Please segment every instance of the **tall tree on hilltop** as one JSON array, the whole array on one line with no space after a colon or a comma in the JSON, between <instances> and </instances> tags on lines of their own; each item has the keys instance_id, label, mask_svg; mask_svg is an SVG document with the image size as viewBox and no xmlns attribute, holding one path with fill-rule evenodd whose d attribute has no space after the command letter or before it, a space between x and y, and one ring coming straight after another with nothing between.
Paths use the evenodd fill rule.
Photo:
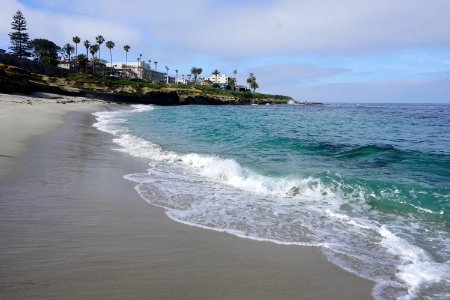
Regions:
<instances>
[{"instance_id":1,"label":"tall tree on hilltop","mask_svg":"<svg viewBox=\"0 0 450 300\"><path fill-rule=\"evenodd\" d=\"M96 70L95 66L96 62L95 54L99 51L99 46L98 44L94 44L89 47L90 54L91 52L92 56L92 60L93 70L94 74Z\"/></svg>"},{"instance_id":2,"label":"tall tree on hilltop","mask_svg":"<svg viewBox=\"0 0 450 300\"><path fill-rule=\"evenodd\" d=\"M157 66L158 62L156 61L154 61L155 68L155 72L157 72Z\"/></svg>"},{"instance_id":3,"label":"tall tree on hilltop","mask_svg":"<svg viewBox=\"0 0 450 300\"><path fill-rule=\"evenodd\" d=\"M203 69L201 68L197 68L197 74L198 76L202 74L201 73L203 72Z\"/></svg>"},{"instance_id":4,"label":"tall tree on hilltop","mask_svg":"<svg viewBox=\"0 0 450 300\"><path fill-rule=\"evenodd\" d=\"M81 41L80 37L76 36L75 35L72 39L73 43L74 41L75 47L75 63L77 67L76 67L78 70L78 60L76 59L78 56L77 46Z\"/></svg>"},{"instance_id":5,"label":"tall tree on hilltop","mask_svg":"<svg viewBox=\"0 0 450 300\"><path fill-rule=\"evenodd\" d=\"M74 36L72 39L73 43L74 41L75 47L75 55L77 58L78 54L77 49L77 45L79 44L81 40L78 36Z\"/></svg>"},{"instance_id":6,"label":"tall tree on hilltop","mask_svg":"<svg viewBox=\"0 0 450 300\"><path fill-rule=\"evenodd\" d=\"M85 54L80 54L76 57L77 65L78 65L80 70L85 70L86 72L86 68L88 63L88 59Z\"/></svg>"},{"instance_id":7,"label":"tall tree on hilltop","mask_svg":"<svg viewBox=\"0 0 450 300\"><path fill-rule=\"evenodd\" d=\"M74 51L74 46L69 43L68 43L64 45L62 51L63 49L63 52L68 56L69 66L69 70L71 67L71 55Z\"/></svg>"},{"instance_id":8,"label":"tall tree on hilltop","mask_svg":"<svg viewBox=\"0 0 450 300\"><path fill-rule=\"evenodd\" d=\"M111 70L112 68L112 48L116 47L115 46L115 43L112 41L107 41L105 45L106 45L106 47L110 50L110 54Z\"/></svg>"},{"instance_id":9,"label":"tall tree on hilltop","mask_svg":"<svg viewBox=\"0 0 450 300\"><path fill-rule=\"evenodd\" d=\"M252 78L254 77L254 74L252 73L250 73L249 76L246 81L249 85L249 90L251 87Z\"/></svg>"},{"instance_id":10,"label":"tall tree on hilltop","mask_svg":"<svg viewBox=\"0 0 450 300\"><path fill-rule=\"evenodd\" d=\"M256 83L256 78L253 73L250 73L249 77L247 78L247 82L249 85L250 89L253 89L253 92L255 92L256 88L259 88L259 86L257 82Z\"/></svg>"},{"instance_id":11,"label":"tall tree on hilltop","mask_svg":"<svg viewBox=\"0 0 450 300\"><path fill-rule=\"evenodd\" d=\"M90 57L89 56L88 53L89 55L89 51L90 45L91 45L89 40L85 40L83 43L86 49L86 58Z\"/></svg>"},{"instance_id":12,"label":"tall tree on hilltop","mask_svg":"<svg viewBox=\"0 0 450 300\"><path fill-rule=\"evenodd\" d=\"M228 80L228 87L231 89L233 89L236 83L236 78L232 77L229 77Z\"/></svg>"},{"instance_id":13,"label":"tall tree on hilltop","mask_svg":"<svg viewBox=\"0 0 450 300\"><path fill-rule=\"evenodd\" d=\"M29 35L28 35L26 26L27 24L25 18L19 9L13 17L13 21L11 24L11 29L13 30L9 35L11 43L10 50L12 50L12 54L21 58L24 57L30 57L31 53L30 52L31 48L29 40Z\"/></svg>"},{"instance_id":14,"label":"tall tree on hilltop","mask_svg":"<svg viewBox=\"0 0 450 300\"><path fill-rule=\"evenodd\" d=\"M168 75L169 67L167 66L165 66L166 70L166 74L167 84L169 83L169 73Z\"/></svg>"},{"instance_id":15,"label":"tall tree on hilltop","mask_svg":"<svg viewBox=\"0 0 450 300\"><path fill-rule=\"evenodd\" d=\"M99 55L98 56L99 61L100 59L100 48L101 44L105 41L104 37L102 35L98 35L96 38L96 41L99 47L98 48Z\"/></svg>"},{"instance_id":16,"label":"tall tree on hilltop","mask_svg":"<svg viewBox=\"0 0 450 300\"><path fill-rule=\"evenodd\" d=\"M30 42L30 44L34 53L34 55L38 61L46 63L55 64L57 64L58 52L62 49L53 42L46 39L35 39Z\"/></svg>"},{"instance_id":17,"label":"tall tree on hilltop","mask_svg":"<svg viewBox=\"0 0 450 300\"><path fill-rule=\"evenodd\" d=\"M131 47L129 45L125 45L123 48L126 53L126 64L125 64L127 68L127 56L129 51Z\"/></svg>"},{"instance_id":18,"label":"tall tree on hilltop","mask_svg":"<svg viewBox=\"0 0 450 300\"><path fill-rule=\"evenodd\" d=\"M237 74L239 72L235 69L233 72L234 77L232 78L230 86L231 85L233 88L234 91L234 87L236 86L237 78Z\"/></svg>"},{"instance_id":19,"label":"tall tree on hilltop","mask_svg":"<svg viewBox=\"0 0 450 300\"><path fill-rule=\"evenodd\" d=\"M254 78L254 79L251 83L251 87L253 90L254 93L258 87L259 89L259 86L257 82L256 83L256 78Z\"/></svg>"},{"instance_id":20,"label":"tall tree on hilltop","mask_svg":"<svg viewBox=\"0 0 450 300\"><path fill-rule=\"evenodd\" d=\"M203 71L202 68L192 67L191 70L191 74L194 75L194 83L197 84L197 80L199 74L200 75L202 72Z\"/></svg>"},{"instance_id":21,"label":"tall tree on hilltop","mask_svg":"<svg viewBox=\"0 0 450 300\"><path fill-rule=\"evenodd\" d=\"M178 81L178 76L179 70L176 69L175 71L176 75L175 83L179 82Z\"/></svg>"}]
</instances>

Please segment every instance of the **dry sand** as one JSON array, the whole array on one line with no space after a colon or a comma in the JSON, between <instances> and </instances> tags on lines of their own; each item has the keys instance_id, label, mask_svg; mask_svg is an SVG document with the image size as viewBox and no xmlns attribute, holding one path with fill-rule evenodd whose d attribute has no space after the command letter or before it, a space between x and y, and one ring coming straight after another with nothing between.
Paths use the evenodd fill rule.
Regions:
<instances>
[{"instance_id":1,"label":"dry sand","mask_svg":"<svg viewBox=\"0 0 450 300\"><path fill-rule=\"evenodd\" d=\"M129 157L124 153L112 151L111 136L92 127L93 116L85 111L99 106L75 105L71 107L53 103L34 111L38 105L19 104L7 109L14 114L15 126L0 130L0 139L13 141L0 151L7 154L15 163L8 166L14 168L16 176L0 176L0 299L371 299L372 283L348 273L327 262L318 249L305 247L276 245L271 243L241 239L230 235L187 226L174 222L165 216L162 210L147 204L134 191L132 183L121 178L125 174L145 171L147 161ZM1 104L0 128L8 120ZM29 138L43 133L47 133L37 138Z\"/></svg>"},{"instance_id":2,"label":"dry sand","mask_svg":"<svg viewBox=\"0 0 450 300\"><path fill-rule=\"evenodd\" d=\"M0 176L5 174L8 170L10 171L15 158L24 153L26 149L26 141L33 136L46 133L55 128L63 124L63 118L66 113L73 110L82 111L94 111L100 107L101 101L95 101L81 97L68 97L42 93L37 93L32 96L0 94L0 164Z\"/></svg>"}]
</instances>

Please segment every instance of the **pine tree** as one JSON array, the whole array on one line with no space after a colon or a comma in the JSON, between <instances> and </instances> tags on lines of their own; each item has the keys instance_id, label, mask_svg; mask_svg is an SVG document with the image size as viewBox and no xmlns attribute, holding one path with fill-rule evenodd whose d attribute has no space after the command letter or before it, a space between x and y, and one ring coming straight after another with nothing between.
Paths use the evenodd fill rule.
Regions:
<instances>
[{"instance_id":1,"label":"pine tree","mask_svg":"<svg viewBox=\"0 0 450 300\"><path fill-rule=\"evenodd\" d=\"M25 18L19 9L13 17L13 21L11 24L13 32L9 33L11 43L11 47L9 48L12 52L12 54L17 56L21 58L24 57L31 57L31 46L29 40L29 36L27 32L26 23Z\"/></svg>"}]
</instances>

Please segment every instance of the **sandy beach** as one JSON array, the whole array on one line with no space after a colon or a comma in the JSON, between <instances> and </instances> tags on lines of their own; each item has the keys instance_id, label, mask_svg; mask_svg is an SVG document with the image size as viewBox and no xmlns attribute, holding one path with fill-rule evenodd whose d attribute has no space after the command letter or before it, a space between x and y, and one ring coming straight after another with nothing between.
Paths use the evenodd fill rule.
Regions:
<instances>
[{"instance_id":1,"label":"sandy beach","mask_svg":"<svg viewBox=\"0 0 450 300\"><path fill-rule=\"evenodd\" d=\"M41 93L37 93L32 96L16 95L0 94L0 135L2 138L0 149L0 175L5 175L5 172L15 172L12 167L16 158L27 151L26 143L32 136L44 134L62 125L64 121L64 116L70 111L94 111L100 107L101 101L94 101L80 97L68 97L50 94Z\"/></svg>"},{"instance_id":2,"label":"sandy beach","mask_svg":"<svg viewBox=\"0 0 450 300\"><path fill-rule=\"evenodd\" d=\"M48 99L0 94L0 241L0 299L371 299L372 282L357 277L328 262L318 249L310 247L285 246L239 238L231 235L187 226L170 220L161 209L151 206L138 196L132 182L122 179L125 174L145 171L146 161L114 150L110 135L99 131L92 126L94 120L93 111L112 108L101 103L81 98ZM61 104L61 100L72 103Z\"/></svg>"}]
</instances>

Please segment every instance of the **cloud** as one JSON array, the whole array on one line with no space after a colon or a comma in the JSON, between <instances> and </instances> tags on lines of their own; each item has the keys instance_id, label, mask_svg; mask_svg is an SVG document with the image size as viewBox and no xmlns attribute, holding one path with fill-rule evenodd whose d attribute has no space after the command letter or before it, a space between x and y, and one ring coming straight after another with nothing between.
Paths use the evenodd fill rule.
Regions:
<instances>
[{"instance_id":1,"label":"cloud","mask_svg":"<svg viewBox=\"0 0 450 300\"><path fill-rule=\"evenodd\" d=\"M446 0L434 0L428 3L421 0L382 0L376 1L344 0L340 1L328 0L319 1L311 0L296 1L288 0L258 1L228 1L224 3L212 0L203 0L191 1L173 0L169 2L161 0L146 1L142 0L128 0L125 6L123 2L104 0L91 1L80 0L75 4L70 1L55 1L47 0L44 5L46 10L30 9L30 21L38 20L33 25L47 30L51 29L57 38L68 37L78 32L83 35L92 36L99 32L120 40L127 36L129 42L148 47L177 47L186 53L206 53L226 57L247 57L277 53L328 52L366 52L413 47L450 45L450 19L447 14L450 9L450 2ZM3 0L8 2L20 5L17 1ZM140 40L145 36L147 41ZM41 15L37 19L34 14Z\"/></svg>"},{"instance_id":2,"label":"cloud","mask_svg":"<svg viewBox=\"0 0 450 300\"><path fill-rule=\"evenodd\" d=\"M40 8L36 8L24 6L17 1L9 0L3 0L2 7L0 14L2 20L12 20L12 17L17 10L21 10L27 21L27 28L31 39L38 38L46 38L51 40L60 45L68 42L72 43L72 37L76 35L80 36L82 40L89 39L92 43L98 34L104 35L106 39L115 41L117 46L133 41L137 43L143 43L143 38L141 32L132 26L127 26L106 18L97 18L93 16L83 15L76 15L65 12L56 12L44 10ZM0 33L6 36L11 30L10 23L1 22ZM48 1L47 5L53 5L54 2Z\"/></svg>"},{"instance_id":3,"label":"cloud","mask_svg":"<svg viewBox=\"0 0 450 300\"><path fill-rule=\"evenodd\" d=\"M436 0L429 4L415 0L402 0L392 1L384 0L368 2L356 0L334 1L289 1L285 0L275 1L234 3L226 6L203 0L193 3L189 1L172 1L170 7L163 1L153 1L149 11L155 10L158 17L150 18L146 21L150 35L165 43L176 44L189 50L213 53L222 56L247 56L280 53L292 53L318 51L323 52L366 52L409 47L450 44L450 20L447 13L450 8L450 2L443 0ZM133 7L145 7L144 1L130 1ZM113 6L110 11L116 11Z\"/></svg>"}]
</instances>

